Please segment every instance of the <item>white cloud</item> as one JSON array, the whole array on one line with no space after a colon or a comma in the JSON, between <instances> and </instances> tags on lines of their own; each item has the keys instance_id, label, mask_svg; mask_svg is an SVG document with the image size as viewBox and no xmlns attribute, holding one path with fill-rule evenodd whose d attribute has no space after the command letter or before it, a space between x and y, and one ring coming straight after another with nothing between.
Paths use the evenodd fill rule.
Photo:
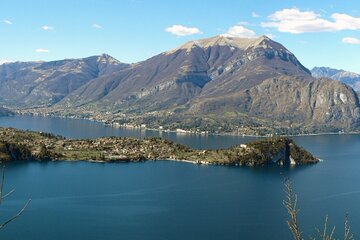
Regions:
<instances>
[{"instance_id":1,"label":"white cloud","mask_svg":"<svg viewBox=\"0 0 360 240\"><path fill-rule=\"evenodd\" d=\"M252 12L252 17L254 18L258 18L262 16L255 12Z\"/></svg>"},{"instance_id":2,"label":"white cloud","mask_svg":"<svg viewBox=\"0 0 360 240\"><path fill-rule=\"evenodd\" d=\"M246 28L240 25L236 25L231 27L230 27L226 33L221 35L227 37L231 37L248 38L255 38L257 37L255 32L252 30Z\"/></svg>"},{"instance_id":3,"label":"white cloud","mask_svg":"<svg viewBox=\"0 0 360 240\"><path fill-rule=\"evenodd\" d=\"M196 34L202 34L202 33L198 28L194 27L188 27L181 25L172 25L172 26L165 29L165 31L175 35L179 37L186 36L188 36Z\"/></svg>"},{"instance_id":4,"label":"white cloud","mask_svg":"<svg viewBox=\"0 0 360 240\"><path fill-rule=\"evenodd\" d=\"M50 51L47 49L39 48L35 50L36 52L41 53L47 53Z\"/></svg>"},{"instance_id":5,"label":"white cloud","mask_svg":"<svg viewBox=\"0 0 360 240\"><path fill-rule=\"evenodd\" d=\"M278 11L274 13L269 16L270 21L261 23L261 27L271 28L275 28L281 32L287 32L295 34L310 32L324 32L326 31L331 32L345 30L360 30L360 18L353 17L349 15L345 14L335 13L331 15L332 21L323 18L318 14L312 11L302 11L296 8L290 9L283 9Z\"/></svg>"},{"instance_id":6,"label":"white cloud","mask_svg":"<svg viewBox=\"0 0 360 240\"><path fill-rule=\"evenodd\" d=\"M344 43L351 44L360 44L360 39L351 37L346 37L342 39L343 44Z\"/></svg>"},{"instance_id":7,"label":"white cloud","mask_svg":"<svg viewBox=\"0 0 360 240\"><path fill-rule=\"evenodd\" d=\"M54 30L54 27L46 25L42 26L42 29L46 31L49 31Z\"/></svg>"},{"instance_id":8,"label":"white cloud","mask_svg":"<svg viewBox=\"0 0 360 240\"><path fill-rule=\"evenodd\" d=\"M92 25L93 28L102 29L102 26L98 24L96 24L96 23Z\"/></svg>"},{"instance_id":9,"label":"white cloud","mask_svg":"<svg viewBox=\"0 0 360 240\"><path fill-rule=\"evenodd\" d=\"M9 20L3 20L4 23L10 25L14 24Z\"/></svg>"}]
</instances>

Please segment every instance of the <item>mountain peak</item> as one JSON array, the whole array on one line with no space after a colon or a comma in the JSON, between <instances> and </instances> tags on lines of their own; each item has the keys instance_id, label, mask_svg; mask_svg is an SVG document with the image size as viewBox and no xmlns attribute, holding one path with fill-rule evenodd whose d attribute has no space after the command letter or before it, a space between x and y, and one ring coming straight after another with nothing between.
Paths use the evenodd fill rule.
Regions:
<instances>
[{"instance_id":1,"label":"mountain peak","mask_svg":"<svg viewBox=\"0 0 360 240\"><path fill-rule=\"evenodd\" d=\"M336 69L327 67L314 67L311 71L313 77L318 78L328 78L342 82L350 86L355 90L359 92L360 92L360 74L340 69Z\"/></svg>"},{"instance_id":2,"label":"mountain peak","mask_svg":"<svg viewBox=\"0 0 360 240\"><path fill-rule=\"evenodd\" d=\"M102 54L98 56L97 55L98 61L99 62L107 63L116 64L120 64L121 62L113 57L105 53Z\"/></svg>"},{"instance_id":3,"label":"mountain peak","mask_svg":"<svg viewBox=\"0 0 360 240\"><path fill-rule=\"evenodd\" d=\"M193 49L198 47L206 49L207 48L217 46L227 46L233 49L240 49L245 50L251 47L259 47L272 48L276 43L278 46L282 46L275 42L268 37L264 35L256 38L243 38L235 37L224 34L218 35L213 37L202 39L189 41L179 47L169 51L165 54L170 54L175 52L179 50L185 50L189 52Z\"/></svg>"}]
</instances>

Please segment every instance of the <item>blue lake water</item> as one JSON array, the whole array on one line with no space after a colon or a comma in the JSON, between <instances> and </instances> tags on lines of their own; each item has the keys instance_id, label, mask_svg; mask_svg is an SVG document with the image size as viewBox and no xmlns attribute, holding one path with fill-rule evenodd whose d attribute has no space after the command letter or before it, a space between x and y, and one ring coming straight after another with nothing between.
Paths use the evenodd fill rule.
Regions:
<instances>
[{"instance_id":1,"label":"blue lake water","mask_svg":"<svg viewBox=\"0 0 360 240\"><path fill-rule=\"evenodd\" d=\"M299 194L300 224L306 236L316 234L315 227L322 227L325 214L329 214L330 224L337 224L337 231L341 236L345 214L348 210L355 235L360 238L360 135L329 135L318 136L294 137L294 141L325 161L316 165L286 169L277 166L256 168L240 167L200 166L187 163L164 161L122 164L107 164L82 162L14 163L7 165L5 189L9 190L15 187L15 193L4 201L0 208L0 218L5 219L21 208L29 197L32 201L25 213L15 221L0 231L0 239L54 240L73 239L97 240L102 239L147 239L151 240L172 239L176 240L229 239L290 239L290 234L285 222L287 216L282 204L284 196L282 183L285 176L293 179L295 191ZM159 136L160 132L117 129L90 121L67 119L30 117L0 117L0 126L9 126L17 128L50 132L72 138L92 138L102 136L129 136L138 137ZM250 141L255 138L227 136L201 136L179 135L172 133L161 133L162 137L197 148L222 148Z\"/></svg>"}]
</instances>

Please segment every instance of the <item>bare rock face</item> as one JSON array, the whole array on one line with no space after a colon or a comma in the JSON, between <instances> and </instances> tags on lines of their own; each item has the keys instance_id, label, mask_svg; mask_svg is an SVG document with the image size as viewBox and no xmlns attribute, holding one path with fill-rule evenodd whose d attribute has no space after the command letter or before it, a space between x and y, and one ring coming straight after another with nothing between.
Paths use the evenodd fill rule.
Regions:
<instances>
[{"instance_id":1,"label":"bare rock face","mask_svg":"<svg viewBox=\"0 0 360 240\"><path fill-rule=\"evenodd\" d=\"M330 124L347 127L350 127L358 124L360 115L359 114L359 101L358 96L352 88L345 85L341 83L332 81L327 79L319 79L308 85L306 89L310 94L306 95L310 97L308 103L303 104L303 109L310 105L311 120L316 123L323 123Z\"/></svg>"},{"instance_id":2,"label":"bare rock face","mask_svg":"<svg viewBox=\"0 0 360 240\"><path fill-rule=\"evenodd\" d=\"M341 70L325 67L314 67L311 71L313 77L318 78L328 78L342 82L350 86L355 90L360 93L360 74L343 70Z\"/></svg>"},{"instance_id":3,"label":"bare rock face","mask_svg":"<svg viewBox=\"0 0 360 240\"><path fill-rule=\"evenodd\" d=\"M326 79L321 79L310 81L297 80L287 76L281 76L283 77L267 79L260 84L247 90L225 95L215 98L206 98L199 101L195 100L189 111L196 113L206 114L208 112L215 112L220 115L229 112L240 111L252 116L262 118L301 124L308 125L320 125L327 124L331 126L342 128L350 128L358 125L359 117L359 102L358 97L352 88L338 82Z\"/></svg>"}]
</instances>

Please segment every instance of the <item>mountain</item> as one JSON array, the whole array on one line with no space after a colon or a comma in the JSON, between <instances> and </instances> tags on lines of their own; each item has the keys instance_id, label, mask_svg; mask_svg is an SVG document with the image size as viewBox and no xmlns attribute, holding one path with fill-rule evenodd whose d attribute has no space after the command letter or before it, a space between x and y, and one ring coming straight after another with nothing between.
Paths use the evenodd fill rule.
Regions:
<instances>
[{"instance_id":1,"label":"mountain","mask_svg":"<svg viewBox=\"0 0 360 240\"><path fill-rule=\"evenodd\" d=\"M80 59L69 59L57 61L45 62L23 62L7 63L0 65L0 103L15 107L29 107L50 106L56 103L69 94L81 86L95 78L120 70L129 66L128 64L124 64L106 54L100 56L96 56Z\"/></svg>"},{"instance_id":2,"label":"mountain","mask_svg":"<svg viewBox=\"0 0 360 240\"><path fill-rule=\"evenodd\" d=\"M279 125L291 127L313 126L344 128L357 126L359 122L359 104L358 95L349 87L341 83L327 79L314 79L308 69L304 67L292 53L280 44L264 36L253 39L246 39L218 36L211 38L188 42L177 48L163 53L125 69L99 78L87 83L69 95L55 106L62 108L79 108L86 109L95 108L128 114L141 114L145 113L160 118L167 114L178 116L184 121L184 116L194 116L201 117L201 121L206 118L222 122L234 122L245 124L251 119L251 124L260 125ZM174 121L175 117L171 117L169 121Z\"/></svg>"},{"instance_id":3,"label":"mountain","mask_svg":"<svg viewBox=\"0 0 360 240\"><path fill-rule=\"evenodd\" d=\"M164 52L149 59L132 65L121 63L106 55L80 59L67 60L45 63L21 63L5 64L0 67L0 103L23 107L50 106L46 111L66 115L96 116L103 120L135 121L136 124L141 123L162 125L171 128L229 129L233 130L239 127L248 127L252 129L297 129L297 132L315 132L357 128L360 121L360 106L357 93L350 87L340 82L325 78L316 79L311 76L311 72L299 62L295 55L279 43L265 36L250 39L218 36L189 42L172 50ZM105 113L110 115L105 119Z\"/></svg>"},{"instance_id":4,"label":"mountain","mask_svg":"<svg viewBox=\"0 0 360 240\"><path fill-rule=\"evenodd\" d=\"M241 39L218 36L212 38L189 42L178 48L155 56L145 61L111 75L102 76L96 81L91 81L72 93L61 102L65 105L73 107L95 102L101 106L109 106L113 109L120 109L126 112L155 111L170 109L184 108L184 104L189 106L193 103L209 97L221 97L225 94L236 93L249 89L261 83L268 78L290 75L306 80L311 78L309 70L302 66L295 56L282 46L264 36L257 39Z\"/></svg>"},{"instance_id":5,"label":"mountain","mask_svg":"<svg viewBox=\"0 0 360 240\"><path fill-rule=\"evenodd\" d=\"M350 86L356 90L356 91L360 92L360 74L343 70L340 70L327 67L314 67L311 71L313 77L318 78L324 77L333 79L334 80L340 81Z\"/></svg>"}]
</instances>

